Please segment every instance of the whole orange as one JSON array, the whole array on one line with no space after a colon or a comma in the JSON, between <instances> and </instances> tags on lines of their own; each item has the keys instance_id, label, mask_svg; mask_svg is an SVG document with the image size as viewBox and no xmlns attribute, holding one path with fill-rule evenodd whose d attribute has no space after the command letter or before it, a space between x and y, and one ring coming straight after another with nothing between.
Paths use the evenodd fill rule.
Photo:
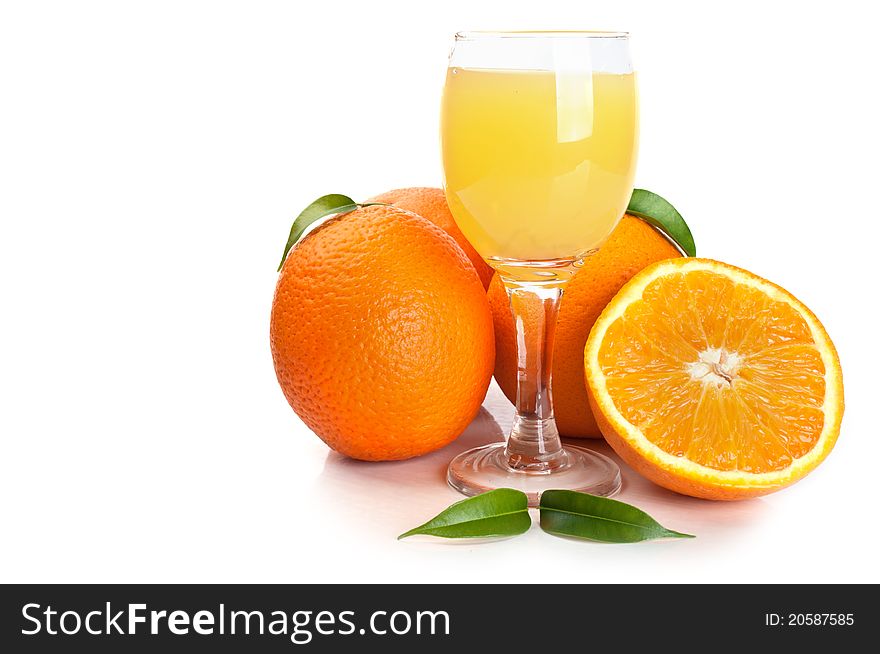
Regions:
<instances>
[{"instance_id":1,"label":"whole orange","mask_svg":"<svg viewBox=\"0 0 880 654\"><path fill-rule=\"evenodd\" d=\"M280 273L273 302L270 329L271 348L278 381L290 405L308 427L335 450L353 458L372 461L405 459L438 449L456 438L478 412L493 374L494 346L492 320L485 292L470 261L447 233L421 217L391 206L371 206L331 219L304 238L290 253Z\"/></svg>"},{"instance_id":2,"label":"whole orange","mask_svg":"<svg viewBox=\"0 0 880 654\"><path fill-rule=\"evenodd\" d=\"M636 217L625 215L599 251L585 260L583 266L567 284L560 305L554 348L552 368L552 388L557 425L561 436L601 438L602 434L590 409L584 377L583 353L590 330L604 308L626 282L649 264L681 255L677 248L654 228ZM497 275L491 283L488 294L494 320L496 348L495 377L504 394L514 403L516 394L517 364L514 325L503 285Z\"/></svg>"},{"instance_id":3,"label":"whole orange","mask_svg":"<svg viewBox=\"0 0 880 654\"><path fill-rule=\"evenodd\" d=\"M426 187L413 187L392 190L370 199L369 202L382 202L394 205L422 216L442 229L452 236L472 262L483 284L487 290L493 275L493 270L476 251L459 229L448 207L444 191L440 188Z\"/></svg>"}]
</instances>

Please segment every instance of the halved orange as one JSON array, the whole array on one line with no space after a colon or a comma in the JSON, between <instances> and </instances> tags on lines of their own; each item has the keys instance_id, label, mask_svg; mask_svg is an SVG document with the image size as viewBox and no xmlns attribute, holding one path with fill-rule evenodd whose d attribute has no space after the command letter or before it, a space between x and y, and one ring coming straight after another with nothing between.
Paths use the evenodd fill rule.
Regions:
<instances>
[{"instance_id":1,"label":"halved orange","mask_svg":"<svg viewBox=\"0 0 880 654\"><path fill-rule=\"evenodd\" d=\"M635 469L659 485L695 497L728 500L763 495L792 484L814 469L829 454L838 436L844 407L842 375L838 355L825 329L811 311L787 291L745 270L709 259L685 258L663 261L646 268L626 284L604 310L594 326L585 348L585 372L591 407L603 434L614 450Z\"/></svg>"}]
</instances>

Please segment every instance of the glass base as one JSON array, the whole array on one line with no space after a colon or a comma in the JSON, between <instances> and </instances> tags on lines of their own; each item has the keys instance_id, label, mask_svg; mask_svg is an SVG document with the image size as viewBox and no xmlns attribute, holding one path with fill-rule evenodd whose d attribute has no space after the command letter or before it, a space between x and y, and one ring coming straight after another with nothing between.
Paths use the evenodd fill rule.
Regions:
<instances>
[{"instance_id":1,"label":"glass base","mask_svg":"<svg viewBox=\"0 0 880 654\"><path fill-rule=\"evenodd\" d=\"M615 494L621 489L621 477L619 468L616 463L606 456L582 447L568 445L564 446L565 459L562 465L551 472L528 472L509 467L505 453L506 443L495 443L466 451L454 458L448 467L447 480L451 487L468 496L472 496L498 488L513 488L525 492L529 499L529 506L538 507L541 491L552 489L573 490L607 497Z\"/></svg>"}]
</instances>

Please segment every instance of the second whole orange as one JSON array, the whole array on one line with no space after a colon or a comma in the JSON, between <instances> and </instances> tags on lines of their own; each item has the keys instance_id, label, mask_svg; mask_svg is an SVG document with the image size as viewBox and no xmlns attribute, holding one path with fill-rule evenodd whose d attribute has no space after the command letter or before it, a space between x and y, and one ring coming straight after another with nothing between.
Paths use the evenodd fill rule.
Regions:
<instances>
[{"instance_id":1,"label":"second whole orange","mask_svg":"<svg viewBox=\"0 0 880 654\"><path fill-rule=\"evenodd\" d=\"M583 352L590 330L604 308L629 279L650 264L666 259L681 256L679 250L662 234L639 218L625 215L599 251L585 260L583 266L567 284L560 305L555 337L552 367L552 388L556 421L560 434L569 437L603 438L590 407L584 377ZM498 275L491 282L488 294L494 320L496 347L495 377L501 389L511 402L515 402L517 386L517 361L515 331L506 293Z\"/></svg>"}]
</instances>

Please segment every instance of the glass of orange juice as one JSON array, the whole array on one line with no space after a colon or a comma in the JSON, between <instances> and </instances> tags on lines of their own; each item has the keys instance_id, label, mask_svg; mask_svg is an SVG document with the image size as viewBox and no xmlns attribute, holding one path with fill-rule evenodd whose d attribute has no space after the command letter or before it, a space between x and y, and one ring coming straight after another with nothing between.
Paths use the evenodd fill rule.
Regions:
<instances>
[{"instance_id":1,"label":"glass of orange juice","mask_svg":"<svg viewBox=\"0 0 880 654\"><path fill-rule=\"evenodd\" d=\"M544 489L569 489L607 496L620 490L619 467L607 457L583 447L563 446L553 417L551 370L556 317L565 286L586 257L596 252L621 219L632 192L638 140L637 84L630 60L628 34L617 32L469 32L457 34L450 57L442 103L441 133L446 196L456 223L481 256L493 267L506 288L516 327L518 378L515 421L507 441L468 450L451 461L447 477L451 486L469 496L500 487L519 488L536 506Z\"/></svg>"}]
</instances>

